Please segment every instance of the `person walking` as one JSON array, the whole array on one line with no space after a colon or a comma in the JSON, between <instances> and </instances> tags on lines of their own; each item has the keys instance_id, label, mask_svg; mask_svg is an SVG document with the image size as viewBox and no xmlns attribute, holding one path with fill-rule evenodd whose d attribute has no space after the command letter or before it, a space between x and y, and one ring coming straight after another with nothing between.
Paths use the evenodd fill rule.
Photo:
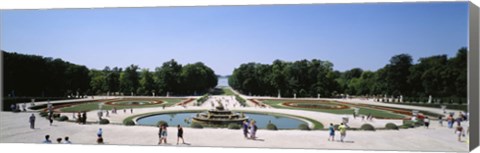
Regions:
<instances>
[{"instance_id":1,"label":"person walking","mask_svg":"<svg viewBox=\"0 0 480 153\"><path fill-rule=\"evenodd\" d=\"M458 137L458 141L462 142L461 141L461 138L463 134L464 136L463 126L462 128L461 124L457 124L457 126L455 130L455 134L456 133Z\"/></svg>"},{"instance_id":2,"label":"person walking","mask_svg":"<svg viewBox=\"0 0 480 153\"><path fill-rule=\"evenodd\" d=\"M424 122L425 128L429 129L427 128L429 128L430 121L429 117L425 117Z\"/></svg>"},{"instance_id":3,"label":"person walking","mask_svg":"<svg viewBox=\"0 0 480 153\"><path fill-rule=\"evenodd\" d=\"M179 125L177 125L178 130L177 133L177 145L178 145L180 138L182 140L182 144L185 144L183 137L183 128Z\"/></svg>"},{"instance_id":4,"label":"person walking","mask_svg":"<svg viewBox=\"0 0 480 153\"><path fill-rule=\"evenodd\" d=\"M36 118L34 114L32 113L30 117L29 118L30 128L33 129L35 128L35 120Z\"/></svg>"},{"instance_id":5,"label":"person walking","mask_svg":"<svg viewBox=\"0 0 480 153\"><path fill-rule=\"evenodd\" d=\"M87 117L87 113L84 111L82 115L82 123L85 124L86 124Z\"/></svg>"},{"instance_id":6,"label":"person walking","mask_svg":"<svg viewBox=\"0 0 480 153\"><path fill-rule=\"evenodd\" d=\"M243 133L245 138L248 139L248 133L249 125L248 120L244 120L242 126L243 124Z\"/></svg>"},{"instance_id":7,"label":"person walking","mask_svg":"<svg viewBox=\"0 0 480 153\"><path fill-rule=\"evenodd\" d=\"M167 129L166 125L163 125L162 136L163 141L166 145L167 143Z\"/></svg>"},{"instance_id":8,"label":"person walking","mask_svg":"<svg viewBox=\"0 0 480 153\"><path fill-rule=\"evenodd\" d=\"M333 123L330 123L329 130L329 136L328 141L334 141L335 133L335 129Z\"/></svg>"},{"instance_id":9,"label":"person walking","mask_svg":"<svg viewBox=\"0 0 480 153\"><path fill-rule=\"evenodd\" d=\"M344 142L344 140L346 136L346 132L347 128L344 124L345 123L341 123L341 124L338 128L339 132L340 131L341 136L340 140L341 138L341 142Z\"/></svg>"},{"instance_id":10,"label":"person walking","mask_svg":"<svg viewBox=\"0 0 480 153\"><path fill-rule=\"evenodd\" d=\"M439 125L443 127L443 120L442 116L440 116L438 117L439 123Z\"/></svg>"},{"instance_id":11,"label":"person walking","mask_svg":"<svg viewBox=\"0 0 480 153\"><path fill-rule=\"evenodd\" d=\"M99 144L103 144L104 143L103 136L103 132L102 128L99 128L98 132L97 133L97 143Z\"/></svg>"},{"instance_id":12,"label":"person walking","mask_svg":"<svg viewBox=\"0 0 480 153\"><path fill-rule=\"evenodd\" d=\"M159 140L158 144L161 144L162 142L162 140L163 136L162 138L163 130L163 125L159 125L159 133L158 131Z\"/></svg>"},{"instance_id":13,"label":"person walking","mask_svg":"<svg viewBox=\"0 0 480 153\"><path fill-rule=\"evenodd\" d=\"M250 138L254 140L256 139L256 132L258 128L257 127L254 120L253 119L250 123Z\"/></svg>"},{"instance_id":14,"label":"person walking","mask_svg":"<svg viewBox=\"0 0 480 153\"><path fill-rule=\"evenodd\" d=\"M453 128L453 116L450 114L447 118L448 128Z\"/></svg>"},{"instance_id":15,"label":"person walking","mask_svg":"<svg viewBox=\"0 0 480 153\"><path fill-rule=\"evenodd\" d=\"M52 126L53 122L53 115L50 115L48 119L49 119L50 126Z\"/></svg>"}]
</instances>

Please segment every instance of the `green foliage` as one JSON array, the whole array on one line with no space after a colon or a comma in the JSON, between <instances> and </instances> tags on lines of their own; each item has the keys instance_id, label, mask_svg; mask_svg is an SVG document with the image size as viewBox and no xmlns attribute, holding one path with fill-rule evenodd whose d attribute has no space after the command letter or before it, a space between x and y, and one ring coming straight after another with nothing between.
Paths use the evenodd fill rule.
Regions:
<instances>
[{"instance_id":1,"label":"green foliage","mask_svg":"<svg viewBox=\"0 0 480 153\"><path fill-rule=\"evenodd\" d=\"M38 114L42 117L47 117L48 116L48 112L42 111Z\"/></svg>"},{"instance_id":2,"label":"green foliage","mask_svg":"<svg viewBox=\"0 0 480 153\"><path fill-rule=\"evenodd\" d=\"M399 129L397 125L393 123L387 123L385 126L386 129L391 129L398 130Z\"/></svg>"},{"instance_id":3,"label":"green foliage","mask_svg":"<svg viewBox=\"0 0 480 153\"><path fill-rule=\"evenodd\" d=\"M413 121L409 120L403 120L403 124L402 127L412 128L415 127L415 123Z\"/></svg>"},{"instance_id":4,"label":"green foliage","mask_svg":"<svg viewBox=\"0 0 480 153\"><path fill-rule=\"evenodd\" d=\"M300 124L298 127L298 129L303 130L308 130L306 131L311 130L308 126L307 124Z\"/></svg>"},{"instance_id":5,"label":"green foliage","mask_svg":"<svg viewBox=\"0 0 480 153\"><path fill-rule=\"evenodd\" d=\"M199 106L203 104L204 102L208 100L209 96L209 94L206 94L204 95L198 99L197 100L197 106Z\"/></svg>"},{"instance_id":6,"label":"green foliage","mask_svg":"<svg viewBox=\"0 0 480 153\"><path fill-rule=\"evenodd\" d=\"M68 121L69 118L68 117L63 115L64 116L61 116L55 120L62 121Z\"/></svg>"},{"instance_id":7,"label":"green foliage","mask_svg":"<svg viewBox=\"0 0 480 153\"><path fill-rule=\"evenodd\" d=\"M101 119L99 123L102 124L109 124L111 122L107 119Z\"/></svg>"},{"instance_id":8,"label":"green foliage","mask_svg":"<svg viewBox=\"0 0 480 153\"><path fill-rule=\"evenodd\" d=\"M268 131L269 130L278 130L277 126L276 125L272 123L268 123L266 127Z\"/></svg>"},{"instance_id":9,"label":"green foliage","mask_svg":"<svg viewBox=\"0 0 480 153\"><path fill-rule=\"evenodd\" d=\"M135 124L136 123L132 120L126 120L125 122L124 120L124 125L130 126L134 126Z\"/></svg>"},{"instance_id":10,"label":"green foliage","mask_svg":"<svg viewBox=\"0 0 480 153\"><path fill-rule=\"evenodd\" d=\"M245 107L247 104L246 105L246 100L239 96L240 95L235 95L236 100L240 103L241 106Z\"/></svg>"},{"instance_id":11,"label":"green foliage","mask_svg":"<svg viewBox=\"0 0 480 153\"><path fill-rule=\"evenodd\" d=\"M195 122L192 122L190 126L190 127L200 129L204 128L202 127L204 126L200 124Z\"/></svg>"},{"instance_id":12,"label":"green foliage","mask_svg":"<svg viewBox=\"0 0 480 153\"><path fill-rule=\"evenodd\" d=\"M234 123L230 123L228 126L228 129L241 129L241 126L238 124Z\"/></svg>"},{"instance_id":13,"label":"green foliage","mask_svg":"<svg viewBox=\"0 0 480 153\"><path fill-rule=\"evenodd\" d=\"M360 129L368 131L375 131L375 129L371 124L365 123L367 124L363 124Z\"/></svg>"},{"instance_id":14,"label":"green foliage","mask_svg":"<svg viewBox=\"0 0 480 153\"><path fill-rule=\"evenodd\" d=\"M169 127L168 122L161 120L159 121L158 121L156 125L158 126L156 127L163 125L168 127L168 125Z\"/></svg>"}]
</instances>

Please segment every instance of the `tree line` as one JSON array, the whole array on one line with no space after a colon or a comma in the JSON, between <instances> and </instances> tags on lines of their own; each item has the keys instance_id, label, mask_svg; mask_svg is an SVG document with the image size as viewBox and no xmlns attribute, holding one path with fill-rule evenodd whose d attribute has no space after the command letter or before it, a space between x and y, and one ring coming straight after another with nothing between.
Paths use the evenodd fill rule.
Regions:
<instances>
[{"instance_id":1,"label":"tree line","mask_svg":"<svg viewBox=\"0 0 480 153\"><path fill-rule=\"evenodd\" d=\"M86 66L74 64L58 59L33 55L27 55L2 51L4 66L3 95L9 97L63 97L81 95L103 94L130 95L164 95L168 92L171 95L187 95L200 94L205 92L217 85L217 77L212 69L200 62L189 64L183 66L172 59L164 63L152 72L147 69L142 69L135 65L130 65L124 69L117 67L112 68L106 67L102 70L88 69Z\"/></svg>"},{"instance_id":2,"label":"tree line","mask_svg":"<svg viewBox=\"0 0 480 153\"><path fill-rule=\"evenodd\" d=\"M244 94L250 95L277 96L279 92L282 97L316 97L320 94L321 97L330 97L342 95L381 96L387 95L396 97L400 96L419 97L426 97L431 95L435 97L467 97L467 48L460 48L455 57L448 58L447 55L438 55L421 58L414 64L411 56L407 54L401 54L393 56L385 66L375 71L367 71L360 68L355 68L342 72L333 69L333 64L329 62L316 59L310 60L303 60L291 62L276 60L271 64L249 63L243 64L236 68L229 80L229 85L233 88Z\"/></svg>"}]
</instances>

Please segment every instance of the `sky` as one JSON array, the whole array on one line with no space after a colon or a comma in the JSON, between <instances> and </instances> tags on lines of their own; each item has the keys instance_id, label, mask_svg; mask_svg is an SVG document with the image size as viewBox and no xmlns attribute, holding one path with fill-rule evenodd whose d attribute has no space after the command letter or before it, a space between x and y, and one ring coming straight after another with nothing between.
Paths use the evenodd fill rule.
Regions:
<instances>
[{"instance_id":1,"label":"sky","mask_svg":"<svg viewBox=\"0 0 480 153\"><path fill-rule=\"evenodd\" d=\"M0 10L0 48L8 52L13 52L58 58L94 69L102 69L106 66L113 67L124 67L134 64L152 71L170 59L174 59L183 65L200 61L213 69L216 74L225 75L231 74L241 64L251 62L270 64L276 59L288 61L319 59L332 62L335 70L345 71L354 68L360 68L374 71L386 65L392 56L404 53L411 55L415 62L422 57L445 54L452 58L461 47L467 47L468 35L468 2L434 3L388 3L352 4L281 5L239 6L179 7L136 8L72 9L38 10Z\"/></svg>"}]
</instances>

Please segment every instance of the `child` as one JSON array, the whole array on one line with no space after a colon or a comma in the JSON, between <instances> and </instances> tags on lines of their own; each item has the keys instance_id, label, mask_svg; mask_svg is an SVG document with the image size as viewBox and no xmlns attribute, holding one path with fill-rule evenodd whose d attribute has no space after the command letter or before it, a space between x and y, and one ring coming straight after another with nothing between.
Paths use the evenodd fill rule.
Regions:
<instances>
[{"instance_id":1,"label":"child","mask_svg":"<svg viewBox=\"0 0 480 153\"><path fill-rule=\"evenodd\" d=\"M329 132L329 136L328 141L334 141L335 131L335 129L333 123L330 123Z\"/></svg>"},{"instance_id":2,"label":"child","mask_svg":"<svg viewBox=\"0 0 480 153\"><path fill-rule=\"evenodd\" d=\"M458 123L456 130L455 131L458 136L458 141L461 141L461 137L463 134L463 127L459 124Z\"/></svg>"}]
</instances>

